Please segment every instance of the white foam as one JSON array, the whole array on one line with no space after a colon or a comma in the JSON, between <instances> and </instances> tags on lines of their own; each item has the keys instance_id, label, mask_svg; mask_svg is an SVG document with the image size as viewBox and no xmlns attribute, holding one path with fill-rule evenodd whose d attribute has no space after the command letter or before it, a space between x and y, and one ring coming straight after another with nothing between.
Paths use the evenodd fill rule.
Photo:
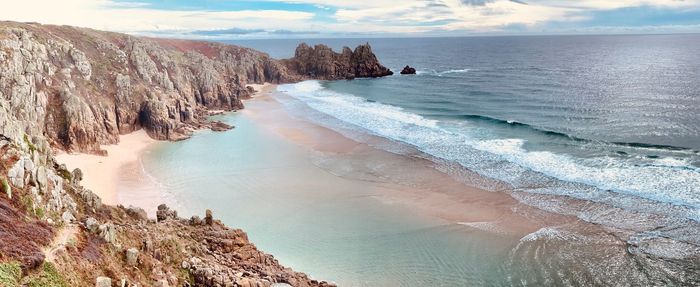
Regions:
<instances>
[{"instance_id":1,"label":"white foam","mask_svg":"<svg viewBox=\"0 0 700 287\"><path fill-rule=\"evenodd\" d=\"M418 75L428 75L440 77L451 74L467 73L471 70L466 68L464 69L454 69L442 71L430 70L420 70L416 71L417 76Z\"/></svg>"},{"instance_id":2,"label":"white foam","mask_svg":"<svg viewBox=\"0 0 700 287\"><path fill-rule=\"evenodd\" d=\"M526 172L535 172L567 182L583 184L628 195L637 196L656 201L691 207L689 218L700 221L700 170L683 161L672 158L655 159L657 164L640 165L615 157L602 156L585 159L546 151L529 151L524 148L525 139L483 139L477 130L469 126L460 126L457 130L443 128L439 122L407 111L401 108L381 103L369 102L363 98L324 89L319 81L308 81L281 87L291 96L300 100L316 110L380 136L410 144L422 151L436 157L457 162L476 172L517 186L522 183ZM598 200L597 196L588 190L579 192L552 188L552 192L567 192L567 195L589 200Z\"/></svg>"}]
</instances>

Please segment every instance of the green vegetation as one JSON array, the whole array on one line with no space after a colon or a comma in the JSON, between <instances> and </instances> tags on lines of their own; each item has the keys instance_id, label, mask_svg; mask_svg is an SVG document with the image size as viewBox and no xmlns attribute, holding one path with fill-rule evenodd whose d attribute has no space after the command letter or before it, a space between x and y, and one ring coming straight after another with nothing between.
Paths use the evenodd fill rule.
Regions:
<instances>
[{"instance_id":1,"label":"green vegetation","mask_svg":"<svg viewBox=\"0 0 700 287\"><path fill-rule=\"evenodd\" d=\"M2 193L3 191L6 195L7 193L8 198L12 198L12 191L10 186L6 178L2 178L1 184L2 188Z\"/></svg>"},{"instance_id":2,"label":"green vegetation","mask_svg":"<svg viewBox=\"0 0 700 287\"><path fill-rule=\"evenodd\" d=\"M21 196L21 201L25 208L28 214L33 214L34 212L34 207L33 200L30 195L23 195L25 196Z\"/></svg>"},{"instance_id":3,"label":"green vegetation","mask_svg":"<svg viewBox=\"0 0 700 287\"><path fill-rule=\"evenodd\" d=\"M65 169L58 169L59 176L61 176L64 180L71 181L72 177L71 172Z\"/></svg>"},{"instance_id":4,"label":"green vegetation","mask_svg":"<svg viewBox=\"0 0 700 287\"><path fill-rule=\"evenodd\" d=\"M33 152L37 150L36 146L32 143L27 134L24 134L24 138L23 136L24 141L28 146L31 152Z\"/></svg>"},{"instance_id":5,"label":"green vegetation","mask_svg":"<svg viewBox=\"0 0 700 287\"><path fill-rule=\"evenodd\" d=\"M39 207L35 209L34 213L36 217L40 219L44 218L45 212L43 208Z\"/></svg>"},{"instance_id":6,"label":"green vegetation","mask_svg":"<svg viewBox=\"0 0 700 287\"><path fill-rule=\"evenodd\" d=\"M0 287L12 287L19 286L19 281L22 275L22 271L19 263L15 262L4 262L0 264Z\"/></svg>"},{"instance_id":7,"label":"green vegetation","mask_svg":"<svg viewBox=\"0 0 700 287\"><path fill-rule=\"evenodd\" d=\"M29 276L27 280L24 282L26 286L31 287L67 287L69 286L65 281L53 264L48 262L44 262L42 267L42 271L36 274Z\"/></svg>"}]
</instances>

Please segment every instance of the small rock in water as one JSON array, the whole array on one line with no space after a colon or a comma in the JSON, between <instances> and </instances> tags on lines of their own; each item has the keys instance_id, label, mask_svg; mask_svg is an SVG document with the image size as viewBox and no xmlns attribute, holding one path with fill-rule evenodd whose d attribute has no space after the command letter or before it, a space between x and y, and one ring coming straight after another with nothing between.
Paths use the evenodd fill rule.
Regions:
<instances>
[{"instance_id":1,"label":"small rock in water","mask_svg":"<svg viewBox=\"0 0 700 287\"><path fill-rule=\"evenodd\" d=\"M401 74L416 74L416 69L407 65L407 66L404 67L400 73Z\"/></svg>"}]
</instances>

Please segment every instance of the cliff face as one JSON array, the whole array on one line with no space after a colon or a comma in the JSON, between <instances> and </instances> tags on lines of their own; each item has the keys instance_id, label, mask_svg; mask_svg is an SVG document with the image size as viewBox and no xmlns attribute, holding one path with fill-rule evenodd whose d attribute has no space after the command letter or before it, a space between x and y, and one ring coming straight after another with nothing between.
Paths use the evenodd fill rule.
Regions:
<instances>
[{"instance_id":1,"label":"cliff face","mask_svg":"<svg viewBox=\"0 0 700 287\"><path fill-rule=\"evenodd\" d=\"M287 60L276 60L263 53L248 48L209 42L144 38L72 27L0 22L0 134L19 140L23 133L36 137L36 141L64 150L90 152L100 152L100 145L116 143L119 135L143 128L154 138L162 140L177 140L189 137L194 129L210 126L207 110L235 110L243 107L241 100L250 96L245 84L268 82L276 83L297 81L305 79L341 79L359 77L378 77L392 73L379 63L368 45L359 46L355 51L345 48L341 54L334 53L330 48L320 45L312 48L303 43L297 48L295 58Z\"/></svg>"},{"instance_id":2,"label":"cliff face","mask_svg":"<svg viewBox=\"0 0 700 287\"><path fill-rule=\"evenodd\" d=\"M241 99L249 96L244 84L265 81L276 82L288 80L285 67L265 54L246 48L206 42L149 39L79 28L10 23L0 23L0 107L4 110L0 119L0 133L16 138L23 132L32 135L44 135L50 145L61 149L93 152L98 151L100 144L116 143L119 135L143 128L155 139L174 140L189 136L193 128L206 126L206 109L232 110L242 108ZM18 127L9 127L9 122L19 123Z\"/></svg>"},{"instance_id":3,"label":"cliff face","mask_svg":"<svg viewBox=\"0 0 700 287\"><path fill-rule=\"evenodd\" d=\"M292 59L284 60L283 63L291 70L305 78L330 80L388 76L394 74L391 70L381 65L372 51L369 44L360 45L353 52L349 47L344 47L341 53L337 53L327 46L321 44L311 47L302 42L295 50L295 55Z\"/></svg>"}]
</instances>

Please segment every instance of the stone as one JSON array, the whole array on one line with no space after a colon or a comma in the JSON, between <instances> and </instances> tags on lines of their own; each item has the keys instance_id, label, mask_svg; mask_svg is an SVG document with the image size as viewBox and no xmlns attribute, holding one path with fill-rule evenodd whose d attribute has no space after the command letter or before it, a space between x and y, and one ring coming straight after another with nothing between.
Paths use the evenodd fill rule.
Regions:
<instances>
[{"instance_id":1,"label":"stone","mask_svg":"<svg viewBox=\"0 0 700 287\"><path fill-rule=\"evenodd\" d=\"M75 185L79 185L83 178L83 173L78 167L71 172L72 184Z\"/></svg>"},{"instance_id":2,"label":"stone","mask_svg":"<svg viewBox=\"0 0 700 287\"><path fill-rule=\"evenodd\" d=\"M111 278L101 276L96 278L96 282L95 287L111 287L112 285Z\"/></svg>"},{"instance_id":3,"label":"stone","mask_svg":"<svg viewBox=\"0 0 700 287\"><path fill-rule=\"evenodd\" d=\"M138 249L134 248L130 248L126 250L126 264L129 266L136 266L138 263L138 257L139 253Z\"/></svg>"},{"instance_id":4,"label":"stone","mask_svg":"<svg viewBox=\"0 0 700 287\"><path fill-rule=\"evenodd\" d=\"M213 223L213 218L212 213L210 209L206 209L205 214L205 224L211 226Z\"/></svg>"},{"instance_id":5,"label":"stone","mask_svg":"<svg viewBox=\"0 0 700 287\"><path fill-rule=\"evenodd\" d=\"M61 216L63 220L67 225L75 220L76 220L72 213L69 211L65 211Z\"/></svg>"},{"instance_id":6,"label":"stone","mask_svg":"<svg viewBox=\"0 0 700 287\"><path fill-rule=\"evenodd\" d=\"M148 220L148 216L146 212L143 208L133 206L129 206L127 209L127 214L128 214L133 217L142 221L144 221Z\"/></svg>"},{"instance_id":7,"label":"stone","mask_svg":"<svg viewBox=\"0 0 700 287\"><path fill-rule=\"evenodd\" d=\"M404 67L400 73L401 74L405 75L408 74L416 74L416 69L407 65L407 66Z\"/></svg>"},{"instance_id":8,"label":"stone","mask_svg":"<svg viewBox=\"0 0 700 287\"><path fill-rule=\"evenodd\" d=\"M116 230L113 224L109 223L107 223L99 226L99 235L105 242L114 244L115 242L116 244Z\"/></svg>"},{"instance_id":9,"label":"stone","mask_svg":"<svg viewBox=\"0 0 700 287\"><path fill-rule=\"evenodd\" d=\"M171 209L167 206L168 205L162 204L157 207L156 217L158 222L159 222L170 219L177 219L177 212L173 210L169 210Z\"/></svg>"},{"instance_id":10,"label":"stone","mask_svg":"<svg viewBox=\"0 0 700 287\"><path fill-rule=\"evenodd\" d=\"M97 232L99 228L99 224L97 220L94 218L90 217L86 219L85 224L86 229L90 232L93 233Z\"/></svg>"}]
</instances>

